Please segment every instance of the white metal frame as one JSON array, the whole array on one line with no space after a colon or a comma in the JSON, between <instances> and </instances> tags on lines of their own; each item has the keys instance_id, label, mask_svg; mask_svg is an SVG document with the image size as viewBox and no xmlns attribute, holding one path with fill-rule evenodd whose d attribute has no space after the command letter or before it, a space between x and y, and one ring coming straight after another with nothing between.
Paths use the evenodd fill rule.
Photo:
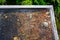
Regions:
<instances>
[{"instance_id":1,"label":"white metal frame","mask_svg":"<svg viewBox=\"0 0 60 40\"><path fill-rule=\"evenodd\" d=\"M0 4L0 9L5 8L3 9L12 8L48 8L50 10L50 14L52 23L52 28L54 35L55 40L56 40L60 39L58 38L58 34L55 21L54 13L53 6L51 5L3 5L1 6Z\"/></svg>"}]
</instances>

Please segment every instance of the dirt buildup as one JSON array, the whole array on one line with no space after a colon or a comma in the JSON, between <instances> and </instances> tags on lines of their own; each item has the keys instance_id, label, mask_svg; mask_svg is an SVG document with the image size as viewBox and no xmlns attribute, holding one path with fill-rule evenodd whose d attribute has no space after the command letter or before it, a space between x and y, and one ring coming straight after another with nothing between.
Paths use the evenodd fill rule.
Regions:
<instances>
[{"instance_id":1,"label":"dirt buildup","mask_svg":"<svg viewBox=\"0 0 60 40\"><path fill-rule=\"evenodd\" d=\"M26 13L17 13L16 16L18 16L19 21L20 20L20 24L19 24L19 22L16 23L20 25L21 24L21 27L20 28L18 28L18 36L20 36L21 35L22 37L19 37L22 38L22 40L52 40L52 26L51 25L50 15L48 15L49 12L46 13L46 12L31 12L31 13L30 12L26 12Z\"/></svg>"},{"instance_id":2,"label":"dirt buildup","mask_svg":"<svg viewBox=\"0 0 60 40\"><path fill-rule=\"evenodd\" d=\"M50 12L49 11L40 11L40 12L16 12L15 14L13 11L12 13L5 13L5 14L2 14L0 15L1 18L0 18L0 20L3 23L3 26L2 25L0 25L2 27L2 30L5 30L3 33L7 33L4 36L5 39L4 40L8 40L9 38L13 38L11 40L14 39L14 40L16 39L16 40L53 40L53 34L52 34L52 24L51 24L51 17L50 17L50 14L49 14ZM3 15L1 16L1 15ZM6 36L6 35L8 35ZM3 22L4 22L4 23ZM6 28L5 27L6 27ZM5 28L5 29L4 29ZM6 37L6 38L5 38ZM8 38L8 39L7 39Z\"/></svg>"}]
</instances>

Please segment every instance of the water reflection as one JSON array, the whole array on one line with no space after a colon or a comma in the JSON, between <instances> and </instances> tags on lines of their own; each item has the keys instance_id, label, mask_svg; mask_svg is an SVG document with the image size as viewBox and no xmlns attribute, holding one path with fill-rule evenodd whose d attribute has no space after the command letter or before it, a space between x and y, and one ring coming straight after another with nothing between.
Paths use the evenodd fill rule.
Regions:
<instances>
[{"instance_id":1,"label":"water reflection","mask_svg":"<svg viewBox=\"0 0 60 40\"><path fill-rule=\"evenodd\" d=\"M44 25L44 26L41 26L41 23L44 22L44 19L46 19L46 22L50 21L51 22L49 19L51 18L46 16L50 16L50 15L45 14L46 11L48 11L48 9L47 10L46 9L38 9L38 10L37 9L5 9L4 11L3 9L0 9L0 40L44 40L45 39L45 40L53 40L53 38L52 38L52 29L51 29L51 24L48 24L48 26L47 27ZM45 10L44 12L43 10ZM40 14L40 13L42 13ZM46 29L46 28L48 28ZM43 33L45 33L43 34ZM48 35L48 34L50 34ZM43 16L43 17L42 17ZM43 25L43 24L42 24Z\"/></svg>"}]
</instances>

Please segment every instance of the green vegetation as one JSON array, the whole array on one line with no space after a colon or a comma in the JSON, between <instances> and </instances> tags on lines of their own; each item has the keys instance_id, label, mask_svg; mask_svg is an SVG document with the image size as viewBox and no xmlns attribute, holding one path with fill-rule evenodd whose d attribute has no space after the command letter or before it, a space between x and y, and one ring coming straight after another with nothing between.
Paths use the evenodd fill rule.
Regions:
<instances>
[{"instance_id":1,"label":"green vegetation","mask_svg":"<svg viewBox=\"0 0 60 40\"><path fill-rule=\"evenodd\" d=\"M4 5L3 4L7 1L5 0L0 0L0 4Z\"/></svg>"},{"instance_id":2,"label":"green vegetation","mask_svg":"<svg viewBox=\"0 0 60 40\"><path fill-rule=\"evenodd\" d=\"M54 7L55 14L57 27L59 34L60 36L60 0L0 0L0 5L53 5Z\"/></svg>"}]
</instances>

